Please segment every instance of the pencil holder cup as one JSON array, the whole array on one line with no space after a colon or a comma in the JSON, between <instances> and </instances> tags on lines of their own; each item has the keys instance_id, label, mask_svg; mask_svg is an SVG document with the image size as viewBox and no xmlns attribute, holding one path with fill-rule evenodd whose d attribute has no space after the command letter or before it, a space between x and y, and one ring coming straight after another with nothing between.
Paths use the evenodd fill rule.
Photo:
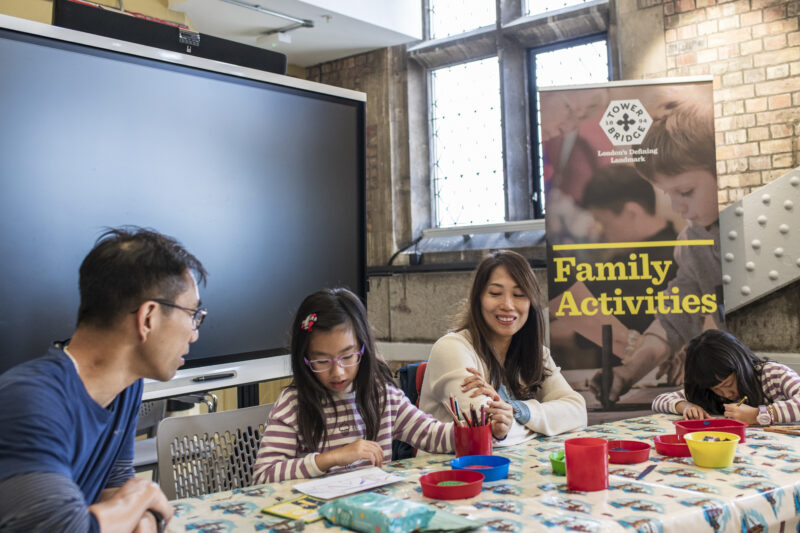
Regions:
<instances>
[{"instance_id":1,"label":"pencil holder cup","mask_svg":"<svg viewBox=\"0 0 800 533\"><path fill-rule=\"evenodd\" d=\"M467 427L455 426L455 448L457 457L472 455L492 455L492 438L491 427L488 423L487 425L474 427Z\"/></svg>"},{"instance_id":2,"label":"pencil holder cup","mask_svg":"<svg viewBox=\"0 0 800 533\"><path fill-rule=\"evenodd\" d=\"M608 488L608 466L609 462L608 443L605 439L597 438L572 438L565 441L565 453L567 484L568 490L587 491L593 491L604 490Z\"/></svg>"}]
</instances>

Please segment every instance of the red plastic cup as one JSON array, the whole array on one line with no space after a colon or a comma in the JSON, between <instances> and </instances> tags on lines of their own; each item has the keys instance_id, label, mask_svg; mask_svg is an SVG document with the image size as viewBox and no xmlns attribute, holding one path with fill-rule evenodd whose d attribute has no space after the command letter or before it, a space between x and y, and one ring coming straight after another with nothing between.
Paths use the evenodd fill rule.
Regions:
<instances>
[{"instance_id":1,"label":"red plastic cup","mask_svg":"<svg viewBox=\"0 0 800 533\"><path fill-rule=\"evenodd\" d=\"M465 427L455 426L455 448L457 457L472 455L492 455L492 440L491 425L487 425L475 427Z\"/></svg>"},{"instance_id":2,"label":"red plastic cup","mask_svg":"<svg viewBox=\"0 0 800 533\"><path fill-rule=\"evenodd\" d=\"M567 486L569 490L584 491L593 491L604 490L608 488L608 468L609 462L608 443L605 439L597 438L572 438L565 441L565 453Z\"/></svg>"}]
</instances>

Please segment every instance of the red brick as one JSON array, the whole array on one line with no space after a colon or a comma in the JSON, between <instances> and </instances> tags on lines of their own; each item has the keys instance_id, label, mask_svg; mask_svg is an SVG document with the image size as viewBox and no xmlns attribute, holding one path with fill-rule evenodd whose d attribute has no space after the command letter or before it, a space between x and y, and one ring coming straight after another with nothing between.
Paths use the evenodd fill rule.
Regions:
<instances>
[{"instance_id":1,"label":"red brick","mask_svg":"<svg viewBox=\"0 0 800 533\"><path fill-rule=\"evenodd\" d=\"M686 54L681 54L677 56L677 66L679 67L697 63L697 57L695 53L688 53Z\"/></svg>"},{"instance_id":2,"label":"red brick","mask_svg":"<svg viewBox=\"0 0 800 533\"><path fill-rule=\"evenodd\" d=\"M758 96L766 96L784 93L788 93L797 88L798 84L797 80L789 78L778 80L761 82L755 85L755 91Z\"/></svg>"},{"instance_id":3,"label":"red brick","mask_svg":"<svg viewBox=\"0 0 800 533\"><path fill-rule=\"evenodd\" d=\"M769 133L769 129L765 126L761 126L748 129L748 141L758 141L767 140L770 138Z\"/></svg>"},{"instance_id":4,"label":"red brick","mask_svg":"<svg viewBox=\"0 0 800 533\"><path fill-rule=\"evenodd\" d=\"M748 41L740 44L740 51L742 55L746 55L755 53L763 51L763 43L761 39L756 39L754 40Z\"/></svg>"},{"instance_id":5,"label":"red brick","mask_svg":"<svg viewBox=\"0 0 800 533\"><path fill-rule=\"evenodd\" d=\"M740 22L741 26L748 26L760 23L762 22L762 11L752 11L747 13L743 13L740 17Z\"/></svg>"},{"instance_id":6,"label":"red brick","mask_svg":"<svg viewBox=\"0 0 800 533\"><path fill-rule=\"evenodd\" d=\"M679 13L690 11L696 9L695 0L676 0L676 11Z\"/></svg>"},{"instance_id":7,"label":"red brick","mask_svg":"<svg viewBox=\"0 0 800 533\"><path fill-rule=\"evenodd\" d=\"M722 46L751 40L752 33L750 27L743 28L717 33L708 37L708 46L713 47Z\"/></svg>"},{"instance_id":8,"label":"red brick","mask_svg":"<svg viewBox=\"0 0 800 533\"><path fill-rule=\"evenodd\" d=\"M781 50L776 50L760 53L753 56L753 63L755 67L773 65L784 63L788 63L800 59L800 47L793 47L791 48L785 48Z\"/></svg>"},{"instance_id":9,"label":"red brick","mask_svg":"<svg viewBox=\"0 0 800 533\"><path fill-rule=\"evenodd\" d=\"M772 154L784 152L790 152L792 149L792 141L789 137L785 139L781 139L759 142L759 149L761 154Z\"/></svg>"},{"instance_id":10,"label":"red brick","mask_svg":"<svg viewBox=\"0 0 800 533\"><path fill-rule=\"evenodd\" d=\"M752 157L748 160L750 170L762 170L769 169L771 164L771 156L757 156L756 157Z\"/></svg>"},{"instance_id":11,"label":"red brick","mask_svg":"<svg viewBox=\"0 0 800 533\"><path fill-rule=\"evenodd\" d=\"M787 93L785 94L777 95L769 97L768 101L769 109L779 109L791 106L791 95Z\"/></svg>"},{"instance_id":12,"label":"red brick","mask_svg":"<svg viewBox=\"0 0 800 533\"><path fill-rule=\"evenodd\" d=\"M767 67L766 71L767 79L772 80L782 78L789 76L790 69L790 65L786 64L782 64L771 67Z\"/></svg>"},{"instance_id":13,"label":"red brick","mask_svg":"<svg viewBox=\"0 0 800 533\"><path fill-rule=\"evenodd\" d=\"M673 15L675 12L675 7L674 2L669 1L671 2L665 2L663 5L663 9L664 15Z\"/></svg>"},{"instance_id":14,"label":"red brick","mask_svg":"<svg viewBox=\"0 0 800 533\"><path fill-rule=\"evenodd\" d=\"M774 139L792 136L793 134L793 129L791 125L783 124L775 124L770 126L770 130L772 138Z\"/></svg>"},{"instance_id":15,"label":"red brick","mask_svg":"<svg viewBox=\"0 0 800 533\"><path fill-rule=\"evenodd\" d=\"M797 16L793 18L780 20L767 23L768 30L768 34L773 35L779 33L787 33L798 30L798 21Z\"/></svg>"},{"instance_id":16,"label":"red brick","mask_svg":"<svg viewBox=\"0 0 800 533\"><path fill-rule=\"evenodd\" d=\"M764 22L767 22L775 20L782 19L786 17L786 4L782 5L778 5L767 8L763 10L763 18Z\"/></svg>"},{"instance_id":17,"label":"red brick","mask_svg":"<svg viewBox=\"0 0 800 533\"><path fill-rule=\"evenodd\" d=\"M775 50L780 49L786 47L787 41L785 34L774 35L768 36L763 39L764 45L764 50Z\"/></svg>"}]
</instances>

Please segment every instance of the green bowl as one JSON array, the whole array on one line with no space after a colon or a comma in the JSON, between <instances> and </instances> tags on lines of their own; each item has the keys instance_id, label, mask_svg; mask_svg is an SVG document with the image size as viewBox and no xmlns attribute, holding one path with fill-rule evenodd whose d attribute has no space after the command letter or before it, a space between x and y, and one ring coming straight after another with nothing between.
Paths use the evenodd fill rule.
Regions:
<instances>
[{"instance_id":1,"label":"green bowl","mask_svg":"<svg viewBox=\"0 0 800 533\"><path fill-rule=\"evenodd\" d=\"M552 452L549 457L552 467L553 473L556 475L566 475L565 459L564 458L565 454L564 450L560 450L556 452Z\"/></svg>"}]
</instances>

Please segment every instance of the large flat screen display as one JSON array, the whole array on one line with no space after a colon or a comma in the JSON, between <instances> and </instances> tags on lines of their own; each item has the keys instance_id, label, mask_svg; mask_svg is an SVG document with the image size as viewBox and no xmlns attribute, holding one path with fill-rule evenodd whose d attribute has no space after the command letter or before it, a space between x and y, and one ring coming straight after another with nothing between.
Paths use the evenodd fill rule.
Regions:
<instances>
[{"instance_id":1,"label":"large flat screen display","mask_svg":"<svg viewBox=\"0 0 800 533\"><path fill-rule=\"evenodd\" d=\"M135 56L0 27L0 340L0 371L44 353L51 341L68 338L74 329L78 303L78 267L104 228L125 225L145 226L175 237L203 262L210 275L200 296L210 312L187 359L187 367L286 353L290 320L305 294L326 286L347 286L364 297L364 101L308 90Z\"/></svg>"}]
</instances>

